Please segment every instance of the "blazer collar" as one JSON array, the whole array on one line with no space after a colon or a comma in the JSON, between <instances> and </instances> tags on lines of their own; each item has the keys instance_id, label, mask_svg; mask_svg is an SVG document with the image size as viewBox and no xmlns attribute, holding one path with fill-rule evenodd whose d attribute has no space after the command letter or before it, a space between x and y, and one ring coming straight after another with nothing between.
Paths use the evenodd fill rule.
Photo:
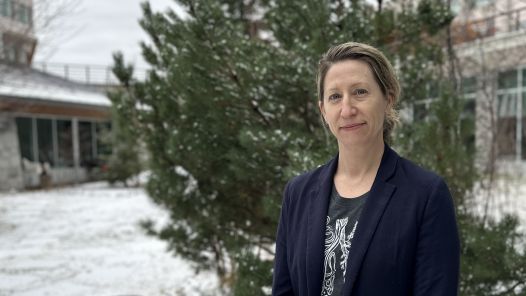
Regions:
<instances>
[{"instance_id":1,"label":"blazer collar","mask_svg":"<svg viewBox=\"0 0 526 296\"><path fill-rule=\"evenodd\" d=\"M361 214L353 240L348 260L344 291L344 295L350 294L367 249L376 229L377 225L390 198L396 187L387 182L394 173L399 156L389 146L385 145L382 160L368 197ZM324 251L325 229L330 195L333 184L333 178L336 171L338 160L338 154L321 168L318 185L311 191L309 201L308 230L306 251L308 295L321 295L324 268Z\"/></svg>"}]
</instances>

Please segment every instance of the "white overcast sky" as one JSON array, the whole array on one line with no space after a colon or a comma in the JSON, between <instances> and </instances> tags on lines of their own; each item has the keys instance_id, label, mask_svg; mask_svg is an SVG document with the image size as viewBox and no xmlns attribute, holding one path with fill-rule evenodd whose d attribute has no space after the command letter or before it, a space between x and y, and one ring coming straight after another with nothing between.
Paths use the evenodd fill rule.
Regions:
<instances>
[{"instance_id":1,"label":"white overcast sky","mask_svg":"<svg viewBox=\"0 0 526 296\"><path fill-rule=\"evenodd\" d=\"M135 63L138 68L146 65L142 58L139 44L140 40L149 40L138 23L142 13L140 3L145 0L77 0L78 4L74 11L57 19L55 25L46 36L35 27L39 42L34 59L35 62L64 63L99 65L112 65L112 53L116 51L123 51L126 61ZM180 11L173 0L148 0L155 11L164 11L169 7Z\"/></svg>"}]
</instances>

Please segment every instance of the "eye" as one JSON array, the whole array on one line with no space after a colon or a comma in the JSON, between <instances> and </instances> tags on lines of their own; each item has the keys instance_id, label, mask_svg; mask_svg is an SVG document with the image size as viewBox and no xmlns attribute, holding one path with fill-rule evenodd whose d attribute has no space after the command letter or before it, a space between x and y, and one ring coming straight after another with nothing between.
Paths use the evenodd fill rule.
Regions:
<instances>
[{"instance_id":1,"label":"eye","mask_svg":"<svg viewBox=\"0 0 526 296\"><path fill-rule=\"evenodd\" d=\"M329 101L333 101L337 100L341 98L341 95L336 93L334 94L329 95L328 99Z\"/></svg>"},{"instance_id":2,"label":"eye","mask_svg":"<svg viewBox=\"0 0 526 296\"><path fill-rule=\"evenodd\" d=\"M354 92L356 96L361 97L362 97L368 94L368 91L365 89L356 89Z\"/></svg>"}]
</instances>

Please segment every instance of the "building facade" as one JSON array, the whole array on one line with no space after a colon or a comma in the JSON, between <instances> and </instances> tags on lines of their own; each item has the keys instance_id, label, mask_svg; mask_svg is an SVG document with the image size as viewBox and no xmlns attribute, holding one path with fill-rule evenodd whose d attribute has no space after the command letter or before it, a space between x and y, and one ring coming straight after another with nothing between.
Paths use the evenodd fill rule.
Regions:
<instances>
[{"instance_id":1,"label":"building facade","mask_svg":"<svg viewBox=\"0 0 526 296\"><path fill-rule=\"evenodd\" d=\"M457 5L458 14L452 25L452 36L458 59L463 88L467 98L472 100L472 112L476 120L475 140L478 154L478 163L483 169L488 165L495 163L507 173L523 175L526 171L526 3L518 0L477 0L461 2Z\"/></svg>"},{"instance_id":2,"label":"building facade","mask_svg":"<svg viewBox=\"0 0 526 296\"><path fill-rule=\"evenodd\" d=\"M0 0L0 190L18 189L78 182L89 179L92 173L100 169L102 156L110 152L103 139L110 127L111 103L104 93L94 88L34 69L31 65L37 42L33 32L32 11L32 0Z\"/></svg>"},{"instance_id":3,"label":"building facade","mask_svg":"<svg viewBox=\"0 0 526 296\"><path fill-rule=\"evenodd\" d=\"M34 54L37 42L33 28L33 5L32 0L0 0L0 60L19 64L30 65Z\"/></svg>"}]
</instances>

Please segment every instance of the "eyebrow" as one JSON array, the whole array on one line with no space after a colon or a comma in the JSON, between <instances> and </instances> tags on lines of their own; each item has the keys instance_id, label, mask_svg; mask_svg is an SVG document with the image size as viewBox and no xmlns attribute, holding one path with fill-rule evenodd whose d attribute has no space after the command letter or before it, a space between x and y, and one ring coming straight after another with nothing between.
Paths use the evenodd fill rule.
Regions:
<instances>
[{"instance_id":1,"label":"eyebrow","mask_svg":"<svg viewBox=\"0 0 526 296\"><path fill-rule=\"evenodd\" d=\"M351 84L351 86L349 87L354 87L362 85L368 87L369 87L369 84L366 82L358 82ZM339 91L339 88L335 87L330 87L332 88L327 89L327 92L335 91Z\"/></svg>"}]
</instances>

